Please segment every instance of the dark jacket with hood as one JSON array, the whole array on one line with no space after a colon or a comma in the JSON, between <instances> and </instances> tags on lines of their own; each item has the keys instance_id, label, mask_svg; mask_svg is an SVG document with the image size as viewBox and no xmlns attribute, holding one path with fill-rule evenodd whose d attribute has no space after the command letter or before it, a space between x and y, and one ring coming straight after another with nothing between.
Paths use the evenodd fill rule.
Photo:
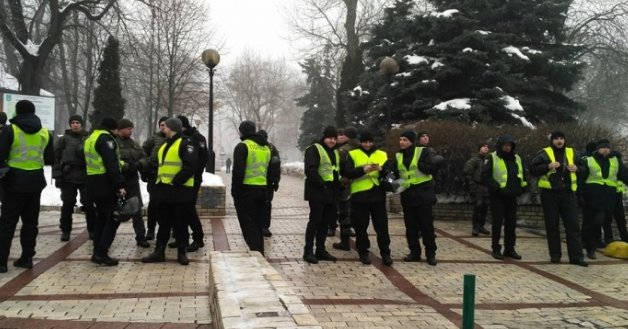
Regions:
<instances>
[{"instance_id":1,"label":"dark jacket with hood","mask_svg":"<svg viewBox=\"0 0 628 329\"><path fill-rule=\"evenodd\" d=\"M43 169L39 170L23 170L11 168L2 179L3 188L5 193L40 193L47 185ZM34 114L28 113L18 115L10 120L11 124L15 125L21 129L27 134L35 134L43 128L40 119ZM11 126L6 126L0 133L0 167L8 167L8 161L12 144L13 144L15 136ZM49 142L45 147L43 156L45 165L50 165L54 164L53 138L49 131Z\"/></svg>"},{"instance_id":2,"label":"dark jacket with hood","mask_svg":"<svg viewBox=\"0 0 628 329\"><path fill-rule=\"evenodd\" d=\"M120 171L119 160L117 152L119 147L114 137L109 129L104 127L98 127L97 130L105 130L111 134L101 134L95 142L95 151L101 155L107 173L95 175L87 175L86 190L90 197L100 199L104 199L117 198L118 190L125 187L125 178Z\"/></svg>"},{"instance_id":3,"label":"dark jacket with hood","mask_svg":"<svg viewBox=\"0 0 628 329\"><path fill-rule=\"evenodd\" d=\"M331 204L335 203L339 192L340 185L338 171L333 171L334 179L330 182L325 182L320 175L318 171L320 163L320 154L314 142L306 149L304 157L304 171L306 178L305 183L304 200L316 203ZM333 149L328 148L325 144L323 139L322 139L316 143L321 145L326 152L333 166L337 166L335 153Z\"/></svg>"},{"instance_id":4,"label":"dark jacket with hood","mask_svg":"<svg viewBox=\"0 0 628 329\"><path fill-rule=\"evenodd\" d=\"M480 197L489 195L487 187L482 184L482 174L487 158L490 157L490 154L482 154L478 152L478 153L472 155L472 156L466 163L463 169L464 174L469 187L469 192L475 197Z\"/></svg>"},{"instance_id":5,"label":"dark jacket with hood","mask_svg":"<svg viewBox=\"0 0 628 329\"><path fill-rule=\"evenodd\" d=\"M606 185L592 184L584 184L589 174L588 164L586 158L582 158L579 167L578 177L581 178L580 182L585 188L581 193L585 199L586 205L595 210L604 211L613 211L617 195L617 189ZM600 166L603 177L608 177L610 168L610 158L618 158L619 166L617 176L618 183L628 184L628 170L621 160L621 154L616 151L612 151L606 158L599 153L595 152L592 156Z\"/></svg>"},{"instance_id":6,"label":"dark jacket with hood","mask_svg":"<svg viewBox=\"0 0 628 329\"><path fill-rule=\"evenodd\" d=\"M206 138L198 131L196 127L192 127L185 129L183 135L189 138L193 143L198 152L198 163L194 177L195 185L199 186L202 182L202 178L209 156Z\"/></svg>"},{"instance_id":7,"label":"dark jacket with hood","mask_svg":"<svg viewBox=\"0 0 628 329\"><path fill-rule=\"evenodd\" d=\"M371 189L361 192L351 194L351 203L357 203L386 202L386 190L383 184L381 182L379 186L375 185ZM361 177L365 175L364 166L356 167L354 162L350 155L346 160L345 166L342 171L342 176L353 180ZM359 149L369 156L373 153L378 150L374 145L369 151L360 146ZM387 175L386 170L386 164L383 165L382 170L379 174L380 180Z\"/></svg>"},{"instance_id":8,"label":"dark jacket with hood","mask_svg":"<svg viewBox=\"0 0 628 329\"><path fill-rule=\"evenodd\" d=\"M165 143L167 139L164 133L160 132L156 132L151 136L143 143L142 147L144 151L149 157L149 168L147 168L146 173L152 177L156 176L157 171L158 167L158 163L157 154L161 146Z\"/></svg>"},{"instance_id":9,"label":"dark jacket with hood","mask_svg":"<svg viewBox=\"0 0 628 329\"><path fill-rule=\"evenodd\" d=\"M400 201L403 207L415 207L427 204L433 204L437 202L434 179L430 180L430 181L415 185L411 185L404 191L400 195ZM423 148L417 164L420 171L426 174L433 175L437 173L437 168L434 164L434 154L427 148ZM406 168L410 168L414 155L415 146L411 146L404 150L403 149L399 151L403 156L403 164ZM395 177L399 177L398 164L396 157L387 161L384 172L389 170L393 172Z\"/></svg>"},{"instance_id":10,"label":"dark jacket with hood","mask_svg":"<svg viewBox=\"0 0 628 329\"><path fill-rule=\"evenodd\" d=\"M493 158L491 154L487 155L487 161L483 169L482 176L482 182L488 189L491 195L513 197L518 197L525 191L521 186L521 182L518 176L518 167L515 156L516 144L513 138L508 135L502 135L497 139L495 151L498 157L504 160L507 170L508 176L506 185L504 188L500 188L499 183L493 179ZM512 148L510 153L505 153L501 150L501 146L507 142L512 144ZM523 173L523 179L526 180L525 167Z\"/></svg>"},{"instance_id":11,"label":"dark jacket with hood","mask_svg":"<svg viewBox=\"0 0 628 329\"><path fill-rule=\"evenodd\" d=\"M52 177L56 180L68 183L79 184L85 184L87 177L85 160L84 158L80 158L77 151L79 147L83 147L88 135L86 131L74 132L68 128L63 136L58 139L54 146L55 163L52 168Z\"/></svg>"},{"instance_id":12,"label":"dark jacket with hood","mask_svg":"<svg viewBox=\"0 0 628 329\"><path fill-rule=\"evenodd\" d=\"M166 140L165 147L162 157L164 158L173 143L180 139L181 141L178 154L182 162L181 170L174 177L171 184L157 183L153 193L153 198L160 203L194 203L196 200L196 190L192 187L184 186L185 182L195 175L199 161L198 160L198 152L193 141L179 133Z\"/></svg>"},{"instance_id":13,"label":"dark jacket with hood","mask_svg":"<svg viewBox=\"0 0 628 329\"><path fill-rule=\"evenodd\" d=\"M269 147L271 151L271 158L268 169L268 183L267 187L270 189L277 190L279 183L281 179L281 161L279 152L275 146L271 143L269 143Z\"/></svg>"},{"instance_id":14,"label":"dark jacket with hood","mask_svg":"<svg viewBox=\"0 0 628 329\"><path fill-rule=\"evenodd\" d=\"M127 186L135 185L139 185L139 171L149 167L149 159L143 148L136 142L132 138L122 137L118 135L116 139L120 148L120 159L125 162L121 169L122 174L124 175Z\"/></svg>"},{"instance_id":15,"label":"dark jacket with hood","mask_svg":"<svg viewBox=\"0 0 628 329\"><path fill-rule=\"evenodd\" d=\"M340 159L340 169L342 170L345 168L347 159L350 151L362 147L358 139L354 138L349 140L345 143L341 145L337 145L338 150ZM350 180L345 177L342 177L341 180L342 187L346 188L350 188Z\"/></svg>"},{"instance_id":16,"label":"dark jacket with hood","mask_svg":"<svg viewBox=\"0 0 628 329\"><path fill-rule=\"evenodd\" d=\"M566 189L571 190L571 173L567 168L568 163L565 150L567 147L566 143L562 148L556 148L552 143L551 147L553 151L556 162L562 163L560 167L556 168L556 172L548 177L553 190L559 190ZM533 160L529 169L531 175L538 177L540 177L547 174L550 170L548 166L551 162L550 158L545 150L540 150ZM574 164L578 165L581 158L577 151L574 149L574 159L572 159Z\"/></svg>"},{"instance_id":17,"label":"dark jacket with hood","mask_svg":"<svg viewBox=\"0 0 628 329\"><path fill-rule=\"evenodd\" d=\"M234 198L238 198L242 197L243 193L249 191L262 191L265 195L267 186L246 185L243 183L245 175L246 164L248 155L248 150L247 145L241 142L236 145L233 156L232 179L232 184L231 193ZM249 139L262 146L269 146L267 140L262 136L256 133L240 136L241 141Z\"/></svg>"}]
</instances>

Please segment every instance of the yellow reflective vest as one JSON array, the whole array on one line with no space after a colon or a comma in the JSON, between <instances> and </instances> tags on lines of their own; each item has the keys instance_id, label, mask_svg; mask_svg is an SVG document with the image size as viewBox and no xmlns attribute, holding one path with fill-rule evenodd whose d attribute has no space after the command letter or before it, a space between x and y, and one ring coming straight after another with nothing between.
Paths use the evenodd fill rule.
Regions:
<instances>
[{"instance_id":1,"label":"yellow reflective vest","mask_svg":"<svg viewBox=\"0 0 628 329\"><path fill-rule=\"evenodd\" d=\"M28 134L16 125L13 124L9 126L12 128L14 135L14 139L10 149L8 160L8 167L23 170L38 170L44 168L44 151L49 141L50 137L49 133L45 128L41 128L36 134Z\"/></svg>"},{"instance_id":2,"label":"yellow reflective vest","mask_svg":"<svg viewBox=\"0 0 628 329\"><path fill-rule=\"evenodd\" d=\"M403 153L399 152L396 154L397 166L400 178L404 180L404 184L406 188L412 185L417 185L426 182L431 181L433 177L420 171L418 167L418 162L421 156L422 152L425 147L414 147L414 153L413 157L411 161L410 168L406 168L403 162Z\"/></svg>"},{"instance_id":3,"label":"yellow reflective vest","mask_svg":"<svg viewBox=\"0 0 628 329\"><path fill-rule=\"evenodd\" d=\"M119 148L116 141L115 137L109 132L105 130L94 130L90 136L85 140L84 149L85 158L87 171L87 176L97 175L106 173L106 168L103 160L101 156L97 151L95 147L97 141L100 136L104 134L108 134L112 136L112 141L107 141L107 143L113 143L116 147L116 153L119 160ZM121 167L119 162L119 166L118 171Z\"/></svg>"},{"instance_id":4,"label":"yellow reflective vest","mask_svg":"<svg viewBox=\"0 0 628 329\"><path fill-rule=\"evenodd\" d=\"M508 173L506 165L504 160L498 156L497 156L496 152L492 152L491 154L493 162L493 179L498 182L499 185L502 189L506 187L508 179ZM521 187L526 187L527 183L523 177L523 167L521 159L518 155L515 154L515 158L518 168L518 173L517 175L520 181Z\"/></svg>"},{"instance_id":5,"label":"yellow reflective vest","mask_svg":"<svg viewBox=\"0 0 628 329\"><path fill-rule=\"evenodd\" d=\"M167 143L164 143L160 148L158 152L158 170L156 183L160 183L172 185L172 181L176 175L182 168L183 163L179 155L179 151L182 138L179 138L171 145L164 158L164 153ZM191 176L183 185L189 187L194 187L194 176Z\"/></svg>"},{"instance_id":6,"label":"yellow reflective vest","mask_svg":"<svg viewBox=\"0 0 628 329\"><path fill-rule=\"evenodd\" d=\"M247 146L248 152L244 177L243 184L246 185L267 186L267 171L271 156L271 152L269 146L263 146L249 139L247 139L241 142Z\"/></svg>"},{"instance_id":7,"label":"yellow reflective vest","mask_svg":"<svg viewBox=\"0 0 628 329\"><path fill-rule=\"evenodd\" d=\"M379 166L383 166L387 160L387 154L381 150L377 150L369 156L360 149L356 149L349 152L349 154L353 161L356 168L372 164L378 164ZM379 171L372 171L362 176L353 180L351 184L351 193L353 194L371 189L374 186L379 186Z\"/></svg>"},{"instance_id":8,"label":"yellow reflective vest","mask_svg":"<svg viewBox=\"0 0 628 329\"><path fill-rule=\"evenodd\" d=\"M552 189L551 182L550 184L549 176L557 173L557 169L551 169L547 174L540 177L538 183L538 187L546 189ZM571 148L565 148L565 155L568 166L574 164L574 150ZM570 172L571 184L571 190L576 193L577 187L577 177L575 172ZM544 150L547 154L551 162L555 162L555 156L552 148L547 146Z\"/></svg>"},{"instance_id":9,"label":"yellow reflective vest","mask_svg":"<svg viewBox=\"0 0 628 329\"><path fill-rule=\"evenodd\" d=\"M619 167L619 160L615 157L609 159L610 165L608 177L606 178L603 177L601 168L597 162L594 157L587 157L587 163L589 174L586 180L586 184L594 184L605 185L617 188L617 175Z\"/></svg>"},{"instance_id":10,"label":"yellow reflective vest","mask_svg":"<svg viewBox=\"0 0 628 329\"><path fill-rule=\"evenodd\" d=\"M330 158L327 153L327 152L321 144L317 143L310 145L317 148L319 154L320 160L319 166L318 168L318 172L322 179L326 182L330 182L334 180L334 171L337 172L339 171L339 160L340 162L339 152L336 150L334 150L336 161L336 165L333 165Z\"/></svg>"}]
</instances>

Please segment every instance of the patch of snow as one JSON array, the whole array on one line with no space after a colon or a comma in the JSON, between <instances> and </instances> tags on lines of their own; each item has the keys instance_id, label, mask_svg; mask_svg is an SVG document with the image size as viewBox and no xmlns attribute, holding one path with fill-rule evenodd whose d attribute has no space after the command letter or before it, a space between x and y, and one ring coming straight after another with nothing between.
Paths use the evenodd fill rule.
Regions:
<instances>
[{"instance_id":1,"label":"patch of snow","mask_svg":"<svg viewBox=\"0 0 628 329\"><path fill-rule=\"evenodd\" d=\"M480 34L483 35L488 35L492 33L492 32L489 31L477 30L475 32Z\"/></svg>"},{"instance_id":2,"label":"patch of snow","mask_svg":"<svg viewBox=\"0 0 628 329\"><path fill-rule=\"evenodd\" d=\"M404 77L408 77L412 75L412 72L402 72L395 75L397 76Z\"/></svg>"},{"instance_id":3,"label":"patch of snow","mask_svg":"<svg viewBox=\"0 0 628 329\"><path fill-rule=\"evenodd\" d=\"M39 55L39 49L40 45L35 44L29 39L28 39L26 44L21 43L22 42L18 40L18 42L19 42L25 47L29 54L35 57L38 57Z\"/></svg>"},{"instance_id":4,"label":"patch of snow","mask_svg":"<svg viewBox=\"0 0 628 329\"><path fill-rule=\"evenodd\" d=\"M67 7L72 4L76 2L74 1L70 1L61 8L60 7L59 11L61 14L66 8Z\"/></svg>"},{"instance_id":5,"label":"patch of snow","mask_svg":"<svg viewBox=\"0 0 628 329\"><path fill-rule=\"evenodd\" d=\"M445 102L443 102L433 107L435 109L442 110L446 110L450 107L458 109L465 110L471 109L470 100L469 98L461 98L457 99L453 99Z\"/></svg>"},{"instance_id":6,"label":"patch of snow","mask_svg":"<svg viewBox=\"0 0 628 329\"><path fill-rule=\"evenodd\" d=\"M411 65L417 65L423 63L429 63L429 61L426 57L422 56L414 55L407 55L403 58Z\"/></svg>"},{"instance_id":7,"label":"patch of snow","mask_svg":"<svg viewBox=\"0 0 628 329\"><path fill-rule=\"evenodd\" d=\"M528 53L533 54L542 54L543 52L538 50L532 49L531 49L528 47L523 47L522 50Z\"/></svg>"},{"instance_id":8,"label":"patch of snow","mask_svg":"<svg viewBox=\"0 0 628 329\"><path fill-rule=\"evenodd\" d=\"M7 73L3 72L0 69L0 87L6 89L17 91L21 91L20 84L18 80L18 79ZM55 95L43 89L40 89L40 96L50 97L54 97Z\"/></svg>"},{"instance_id":9,"label":"patch of snow","mask_svg":"<svg viewBox=\"0 0 628 329\"><path fill-rule=\"evenodd\" d=\"M203 172L202 178L203 180L201 184L201 186L214 187L221 187L225 186L220 176L206 172Z\"/></svg>"},{"instance_id":10,"label":"patch of snow","mask_svg":"<svg viewBox=\"0 0 628 329\"><path fill-rule=\"evenodd\" d=\"M529 57L528 57L522 53L519 49L513 46L509 46L505 48L503 48L503 51L511 55L515 55L524 60L530 61Z\"/></svg>"},{"instance_id":11,"label":"patch of snow","mask_svg":"<svg viewBox=\"0 0 628 329\"><path fill-rule=\"evenodd\" d=\"M524 117L514 113L510 113L511 116L518 120L525 126L533 130L534 130L537 128L532 124Z\"/></svg>"},{"instance_id":12,"label":"patch of snow","mask_svg":"<svg viewBox=\"0 0 628 329\"><path fill-rule=\"evenodd\" d=\"M360 85L356 86L353 90L354 91L362 92L362 89Z\"/></svg>"},{"instance_id":13,"label":"patch of snow","mask_svg":"<svg viewBox=\"0 0 628 329\"><path fill-rule=\"evenodd\" d=\"M520 104L519 100L511 96L507 95L500 98L504 101L506 102L506 108L512 111L524 111L523 107Z\"/></svg>"},{"instance_id":14,"label":"patch of snow","mask_svg":"<svg viewBox=\"0 0 628 329\"><path fill-rule=\"evenodd\" d=\"M391 87L395 87L399 85L399 83L395 81L396 82L391 83L390 85Z\"/></svg>"},{"instance_id":15,"label":"patch of snow","mask_svg":"<svg viewBox=\"0 0 628 329\"><path fill-rule=\"evenodd\" d=\"M432 69L437 69L439 67L444 66L444 64L438 61L435 61L431 66Z\"/></svg>"},{"instance_id":16,"label":"patch of snow","mask_svg":"<svg viewBox=\"0 0 628 329\"><path fill-rule=\"evenodd\" d=\"M475 51L471 48L465 48L461 51L464 52L472 52Z\"/></svg>"},{"instance_id":17,"label":"patch of snow","mask_svg":"<svg viewBox=\"0 0 628 329\"><path fill-rule=\"evenodd\" d=\"M449 18L454 14L459 13L459 10L455 9L449 9L442 12L431 12L430 15L439 18Z\"/></svg>"},{"instance_id":18,"label":"patch of snow","mask_svg":"<svg viewBox=\"0 0 628 329\"><path fill-rule=\"evenodd\" d=\"M432 46L436 44L435 43L434 39L431 39L428 45L428 46Z\"/></svg>"},{"instance_id":19,"label":"patch of snow","mask_svg":"<svg viewBox=\"0 0 628 329\"><path fill-rule=\"evenodd\" d=\"M503 88L502 90L501 88L496 86L495 89L496 89L503 92Z\"/></svg>"},{"instance_id":20,"label":"patch of snow","mask_svg":"<svg viewBox=\"0 0 628 329\"><path fill-rule=\"evenodd\" d=\"M436 82L436 80L432 80L434 79L430 80L422 80L422 83L426 84L429 83Z\"/></svg>"}]
</instances>

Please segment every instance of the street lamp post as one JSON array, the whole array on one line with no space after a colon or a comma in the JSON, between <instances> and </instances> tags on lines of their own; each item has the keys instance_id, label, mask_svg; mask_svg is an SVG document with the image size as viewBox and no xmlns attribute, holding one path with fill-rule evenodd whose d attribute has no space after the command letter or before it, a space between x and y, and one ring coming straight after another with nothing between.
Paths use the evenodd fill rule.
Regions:
<instances>
[{"instance_id":1,"label":"street lamp post","mask_svg":"<svg viewBox=\"0 0 628 329\"><path fill-rule=\"evenodd\" d=\"M386 131L390 131L392 124L391 118L392 104L392 95L391 78L393 74L397 73L399 68L396 61L390 57L385 57L380 64L380 70L387 78L388 97L387 108L387 126Z\"/></svg>"},{"instance_id":2,"label":"street lamp post","mask_svg":"<svg viewBox=\"0 0 628 329\"><path fill-rule=\"evenodd\" d=\"M218 64L220 60L220 55L216 50L212 49L208 49L202 52L202 60L204 64L208 67L209 76L210 80L209 93L209 113L208 134L207 138L208 154L208 161L206 165L206 172L215 173L215 154L213 144L213 83L214 69Z\"/></svg>"}]
</instances>

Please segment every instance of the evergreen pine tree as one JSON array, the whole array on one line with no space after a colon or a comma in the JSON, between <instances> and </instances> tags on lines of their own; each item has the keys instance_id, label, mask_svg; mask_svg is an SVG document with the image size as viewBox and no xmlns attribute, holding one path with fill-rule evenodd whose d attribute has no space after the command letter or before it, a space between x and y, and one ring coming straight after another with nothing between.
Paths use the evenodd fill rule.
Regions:
<instances>
[{"instance_id":1,"label":"evergreen pine tree","mask_svg":"<svg viewBox=\"0 0 628 329\"><path fill-rule=\"evenodd\" d=\"M532 127L531 122L572 121L583 106L565 96L581 76L583 65L575 60L581 47L562 43L566 32L565 19L571 0L431 0L436 11L422 15L412 13L413 0L397 0L395 6L386 9L385 17L372 31L373 38L365 45L368 73L363 75L360 84L361 89L368 90L369 94L360 93L351 98L348 109L349 117L354 122L380 128L384 125L388 92L385 78L379 72L379 64L385 56L392 56L398 63L401 71L392 78L391 86L393 123L432 118L450 119L470 122L517 123Z\"/></svg>"},{"instance_id":2,"label":"evergreen pine tree","mask_svg":"<svg viewBox=\"0 0 628 329\"><path fill-rule=\"evenodd\" d=\"M298 145L299 149L304 150L312 143L319 140L321 138L324 127L334 124L335 110L333 105L334 99L334 94L333 77L331 71L331 62L326 58L322 64L313 58L309 58L304 63L300 63L302 70L307 76L307 83L309 87L309 92L301 98L296 99L297 105L307 108L302 117L302 122L300 127L301 133L298 140Z\"/></svg>"},{"instance_id":3,"label":"evergreen pine tree","mask_svg":"<svg viewBox=\"0 0 628 329\"><path fill-rule=\"evenodd\" d=\"M122 119L125 114L125 100L122 95L122 91L120 75L120 66L119 43L113 36L109 36L107 43L103 51L103 56L98 68L99 75L97 79L98 85L94 91L94 99L92 103L94 109L89 117L92 129L96 127L102 120L105 116L111 116L118 120Z\"/></svg>"}]
</instances>

